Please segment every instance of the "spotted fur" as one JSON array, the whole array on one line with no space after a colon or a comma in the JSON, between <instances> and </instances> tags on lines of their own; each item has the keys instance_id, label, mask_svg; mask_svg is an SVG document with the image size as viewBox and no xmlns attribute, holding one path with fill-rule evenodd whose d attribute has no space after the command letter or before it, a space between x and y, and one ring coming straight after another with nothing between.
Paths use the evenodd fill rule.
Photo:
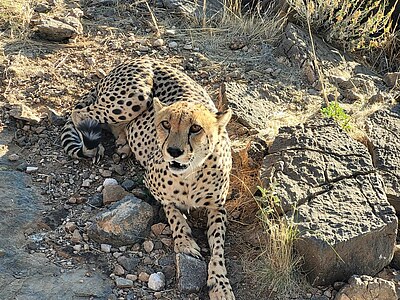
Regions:
<instances>
[{"instance_id":1,"label":"spotted fur","mask_svg":"<svg viewBox=\"0 0 400 300\"><path fill-rule=\"evenodd\" d=\"M231 157L230 142L226 129L232 111L218 112L209 96L204 89L183 73L159 61L147 58L140 58L117 67L98 83L96 87L76 106L71 115L72 122L67 124L62 136L63 146L67 153L76 157L93 157L96 162L102 157L103 151L96 128L100 124L108 124L116 138L117 153L125 157L132 154L146 170L145 183L155 198L162 204L173 234L175 251L200 257L200 249L192 237L191 230L182 214L181 209L205 207L208 213L208 239L211 252L211 257L208 268L208 282L210 299L235 299L227 275L224 256L224 245L227 215L224 206L229 186L229 176L231 169Z\"/></svg>"}]
</instances>

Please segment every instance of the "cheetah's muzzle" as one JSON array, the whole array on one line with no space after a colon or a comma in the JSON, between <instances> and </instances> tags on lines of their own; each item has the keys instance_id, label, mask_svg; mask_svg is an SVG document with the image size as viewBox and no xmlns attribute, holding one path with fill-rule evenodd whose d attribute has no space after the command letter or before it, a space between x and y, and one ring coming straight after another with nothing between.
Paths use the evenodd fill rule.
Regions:
<instances>
[{"instance_id":1,"label":"cheetah's muzzle","mask_svg":"<svg viewBox=\"0 0 400 300\"><path fill-rule=\"evenodd\" d=\"M182 164L178 162L174 161L170 161L172 162L169 162L169 167L172 172L177 172L181 173L181 172L186 170L189 166L189 164Z\"/></svg>"}]
</instances>

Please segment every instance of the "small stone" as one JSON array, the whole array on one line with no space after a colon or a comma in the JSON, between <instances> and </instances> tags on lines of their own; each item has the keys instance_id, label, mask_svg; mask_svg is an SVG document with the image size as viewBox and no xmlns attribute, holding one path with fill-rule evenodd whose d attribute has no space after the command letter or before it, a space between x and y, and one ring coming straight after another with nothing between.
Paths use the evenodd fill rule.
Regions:
<instances>
[{"instance_id":1,"label":"small stone","mask_svg":"<svg viewBox=\"0 0 400 300\"><path fill-rule=\"evenodd\" d=\"M153 46L156 47L160 47L164 45L164 40L162 39L157 39L153 42Z\"/></svg>"},{"instance_id":2,"label":"small stone","mask_svg":"<svg viewBox=\"0 0 400 300\"><path fill-rule=\"evenodd\" d=\"M131 280L119 277L118 276L115 280L116 286L119 288L129 288L133 286L133 281Z\"/></svg>"},{"instance_id":3,"label":"small stone","mask_svg":"<svg viewBox=\"0 0 400 300\"><path fill-rule=\"evenodd\" d=\"M123 181L121 185L126 191L131 191L136 185L134 181L129 179L128 179L124 181Z\"/></svg>"},{"instance_id":4,"label":"small stone","mask_svg":"<svg viewBox=\"0 0 400 300\"><path fill-rule=\"evenodd\" d=\"M38 167L31 166L27 166L29 167L26 167L26 173L28 173L28 174L36 172L38 169Z\"/></svg>"},{"instance_id":5,"label":"small stone","mask_svg":"<svg viewBox=\"0 0 400 300\"><path fill-rule=\"evenodd\" d=\"M125 270L124 269L121 265L117 264L114 266L114 270L113 273L118 276L123 275L125 274Z\"/></svg>"},{"instance_id":6,"label":"small stone","mask_svg":"<svg viewBox=\"0 0 400 300\"><path fill-rule=\"evenodd\" d=\"M136 257L119 256L117 260L119 264L123 266L125 270L129 271L128 272L136 270L140 262L140 258Z\"/></svg>"},{"instance_id":7,"label":"small stone","mask_svg":"<svg viewBox=\"0 0 400 300\"><path fill-rule=\"evenodd\" d=\"M46 13L50 11L51 9L52 8L48 5L44 3L40 3L38 4L34 7L34 11L38 13Z\"/></svg>"},{"instance_id":8,"label":"small stone","mask_svg":"<svg viewBox=\"0 0 400 300\"><path fill-rule=\"evenodd\" d=\"M79 252L81 250L82 246L79 244L75 245L73 247L74 250Z\"/></svg>"},{"instance_id":9,"label":"small stone","mask_svg":"<svg viewBox=\"0 0 400 300\"><path fill-rule=\"evenodd\" d=\"M86 58L87 63L91 66L93 66L96 62L95 58L93 57L90 57Z\"/></svg>"},{"instance_id":10,"label":"small stone","mask_svg":"<svg viewBox=\"0 0 400 300\"><path fill-rule=\"evenodd\" d=\"M90 187L91 181L90 179L87 179L83 180L83 181L81 186L84 187Z\"/></svg>"},{"instance_id":11,"label":"small stone","mask_svg":"<svg viewBox=\"0 0 400 300\"><path fill-rule=\"evenodd\" d=\"M18 158L20 158L18 154L12 154L8 156L8 160L11 161L16 161L20 159Z\"/></svg>"},{"instance_id":12,"label":"small stone","mask_svg":"<svg viewBox=\"0 0 400 300\"><path fill-rule=\"evenodd\" d=\"M23 162L17 166L16 169L16 170L21 172L25 171L27 167L27 163L25 162Z\"/></svg>"},{"instance_id":13,"label":"small stone","mask_svg":"<svg viewBox=\"0 0 400 300\"><path fill-rule=\"evenodd\" d=\"M122 246L118 248L120 250L118 251L125 252L127 250L127 246Z\"/></svg>"},{"instance_id":14,"label":"small stone","mask_svg":"<svg viewBox=\"0 0 400 300\"><path fill-rule=\"evenodd\" d=\"M200 291L204 287L206 283L207 273L207 266L205 262L199 259L180 253L176 255L176 265L177 269L178 289L185 293L192 293Z\"/></svg>"},{"instance_id":15,"label":"small stone","mask_svg":"<svg viewBox=\"0 0 400 300\"><path fill-rule=\"evenodd\" d=\"M391 73L388 73L384 75L383 79L387 86L392 87L390 88L396 87L400 87L400 72L395 72Z\"/></svg>"},{"instance_id":16,"label":"small stone","mask_svg":"<svg viewBox=\"0 0 400 300\"><path fill-rule=\"evenodd\" d=\"M163 231L167 225L163 223L158 223L151 226L151 231L157 236L159 236Z\"/></svg>"},{"instance_id":17,"label":"small stone","mask_svg":"<svg viewBox=\"0 0 400 300\"><path fill-rule=\"evenodd\" d=\"M124 190L121 186L117 185L106 185L108 186L104 186L102 193L103 197L103 204L106 205L120 200L129 194L129 193Z\"/></svg>"},{"instance_id":18,"label":"small stone","mask_svg":"<svg viewBox=\"0 0 400 300\"><path fill-rule=\"evenodd\" d=\"M177 42L173 41L169 43L168 46L169 48L174 49L178 47L178 46Z\"/></svg>"},{"instance_id":19,"label":"small stone","mask_svg":"<svg viewBox=\"0 0 400 300\"><path fill-rule=\"evenodd\" d=\"M163 235L172 235L172 231L169 226L166 226L162 232Z\"/></svg>"},{"instance_id":20,"label":"small stone","mask_svg":"<svg viewBox=\"0 0 400 300\"><path fill-rule=\"evenodd\" d=\"M77 202L77 201L76 197L70 197L67 201L67 203L72 204L76 204Z\"/></svg>"},{"instance_id":21,"label":"small stone","mask_svg":"<svg viewBox=\"0 0 400 300\"><path fill-rule=\"evenodd\" d=\"M400 269L400 245L396 245L394 249L394 250L393 258L390 264L393 267L398 270Z\"/></svg>"},{"instance_id":22,"label":"small stone","mask_svg":"<svg viewBox=\"0 0 400 300\"><path fill-rule=\"evenodd\" d=\"M142 52L147 52L151 49L147 46L143 45L139 45L138 50Z\"/></svg>"},{"instance_id":23,"label":"small stone","mask_svg":"<svg viewBox=\"0 0 400 300\"><path fill-rule=\"evenodd\" d=\"M165 284L165 277L163 273L162 272L158 272L150 275L148 281L148 287L153 290L155 291L159 291L164 288Z\"/></svg>"},{"instance_id":24,"label":"small stone","mask_svg":"<svg viewBox=\"0 0 400 300\"><path fill-rule=\"evenodd\" d=\"M151 258L148 256L146 256L143 260L143 264L148 265L152 265L154 263L152 259L153 258Z\"/></svg>"},{"instance_id":25,"label":"small stone","mask_svg":"<svg viewBox=\"0 0 400 300\"><path fill-rule=\"evenodd\" d=\"M74 243L80 243L82 241L82 237L78 229L75 229L72 235L71 240Z\"/></svg>"},{"instance_id":26,"label":"small stone","mask_svg":"<svg viewBox=\"0 0 400 300\"><path fill-rule=\"evenodd\" d=\"M119 164L115 165L113 168L114 170L117 174L122 176L126 174L126 170L124 166L125 165Z\"/></svg>"},{"instance_id":27,"label":"small stone","mask_svg":"<svg viewBox=\"0 0 400 300\"><path fill-rule=\"evenodd\" d=\"M185 44L183 47L183 49L188 50L192 50L193 48L193 46L189 44Z\"/></svg>"},{"instance_id":28,"label":"small stone","mask_svg":"<svg viewBox=\"0 0 400 300\"><path fill-rule=\"evenodd\" d=\"M329 298L330 299L332 295L332 293L330 289L326 289L328 290L324 291L323 295Z\"/></svg>"},{"instance_id":29,"label":"small stone","mask_svg":"<svg viewBox=\"0 0 400 300\"><path fill-rule=\"evenodd\" d=\"M95 194L89 197L87 203L92 206L97 207L99 207L98 208L103 206L103 198L102 194L98 193Z\"/></svg>"},{"instance_id":30,"label":"small stone","mask_svg":"<svg viewBox=\"0 0 400 300\"><path fill-rule=\"evenodd\" d=\"M170 35L175 35L176 34L176 30L174 29L167 29L166 31L165 29L165 34Z\"/></svg>"},{"instance_id":31,"label":"small stone","mask_svg":"<svg viewBox=\"0 0 400 300\"><path fill-rule=\"evenodd\" d=\"M100 247L101 251L106 253L110 253L111 251L112 246L108 244L101 244Z\"/></svg>"},{"instance_id":32,"label":"small stone","mask_svg":"<svg viewBox=\"0 0 400 300\"><path fill-rule=\"evenodd\" d=\"M173 240L170 238L161 238L161 241L165 246L170 247L173 245Z\"/></svg>"},{"instance_id":33,"label":"small stone","mask_svg":"<svg viewBox=\"0 0 400 300\"><path fill-rule=\"evenodd\" d=\"M100 68L96 70L96 76L100 78L104 78L107 74L103 69Z\"/></svg>"},{"instance_id":34,"label":"small stone","mask_svg":"<svg viewBox=\"0 0 400 300\"><path fill-rule=\"evenodd\" d=\"M40 134L44 132L46 128L47 127L41 126L40 126L36 128L35 131L37 134Z\"/></svg>"},{"instance_id":35,"label":"small stone","mask_svg":"<svg viewBox=\"0 0 400 300\"><path fill-rule=\"evenodd\" d=\"M65 225L65 227L66 231L70 232L74 232L74 231L77 227L75 223L73 222L67 222Z\"/></svg>"},{"instance_id":36,"label":"small stone","mask_svg":"<svg viewBox=\"0 0 400 300\"><path fill-rule=\"evenodd\" d=\"M101 176L107 178L107 177L111 177L112 176L112 172L113 171L109 170L100 169L99 172Z\"/></svg>"},{"instance_id":37,"label":"small stone","mask_svg":"<svg viewBox=\"0 0 400 300\"><path fill-rule=\"evenodd\" d=\"M153 250L154 246L154 243L152 241L148 240L149 241L145 241L143 244L144 250L148 253L149 253Z\"/></svg>"},{"instance_id":38,"label":"small stone","mask_svg":"<svg viewBox=\"0 0 400 300\"><path fill-rule=\"evenodd\" d=\"M128 274L127 273L126 278L130 280L135 281L138 279L138 276L134 274Z\"/></svg>"},{"instance_id":39,"label":"small stone","mask_svg":"<svg viewBox=\"0 0 400 300\"><path fill-rule=\"evenodd\" d=\"M148 282L150 276L149 274L145 272L141 272L140 274L139 272L138 279L143 282Z\"/></svg>"},{"instance_id":40,"label":"small stone","mask_svg":"<svg viewBox=\"0 0 400 300\"><path fill-rule=\"evenodd\" d=\"M336 291L338 291L346 285L346 284L345 282L337 281L339 282L334 282L333 287Z\"/></svg>"},{"instance_id":41,"label":"small stone","mask_svg":"<svg viewBox=\"0 0 400 300\"><path fill-rule=\"evenodd\" d=\"M116 179L112 178L106 178L103 183L103 187L113 185L118 185L118 183Z\"/></svg>"},{"instance_id":42,"label":"small stone","mask_svg":"<svg viewBox=\"0 0 400 300\"><path fill-rule=\"evenodd\" d=\"M154 295L155 298L160 299L162 297L162 293L160 292L155 292Z\"/></svg>"}]
</instances>

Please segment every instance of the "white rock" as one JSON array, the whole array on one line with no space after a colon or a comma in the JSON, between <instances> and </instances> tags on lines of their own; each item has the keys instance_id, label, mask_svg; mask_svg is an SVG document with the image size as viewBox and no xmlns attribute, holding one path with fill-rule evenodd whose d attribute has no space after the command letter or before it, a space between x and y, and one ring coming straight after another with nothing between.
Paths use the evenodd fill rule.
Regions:
<instances>
[{"instance_id":1,"label":"white rock","mask_svg":"<svg viewBox=\"0 0 400 300\"><path fill-rule=\"evenodd\" d=\"M81 250L82 246L79 244L75 245L73 247L74 250L79 252Z\"/></svg>"},{"instance_id":2,"label":"white rock","mask_svg":"<svg viewBox=\"0 0 400 300\"><path fill-rule=\"evenodd\" d=\"M187 44L183 46L183 49L188 50L192 50L193 48L193 46L189 44Z\"/></svg>"},{"instance_id":3,"label":"white rock","mask_svg":"<svg viewBox=\"0 0 400 300\"><path fill-rule=\"evenodd\" d=\"M169 48L177 48L178 46L177 42L173 41L168 44Z\"/></svg>"},{"instance_id":4,"label":"white rock","mask_svg":"<svg viewBox=\"0 0 400 300\"><path fill-rule=\"evenodd\" d=\"M90 187L91 181L90 179L87 179L83 180L83 181L81 186L84 187Z\"/></svg>"},{"instance_id":5,"label":"white rock","mask_svg":"<svg viewBox=\"0 0 400 300\"><path fill-rule=\"evenodd\" d=\"M101 244L101 245L100 247L102 252L110 253L111 251L112 246L108 244Z\"/></svg>"},{"instance_id":6,"label":"white rock","mask_svg":"<svg viewBox=\"0 0 400 300\"><path fill-rule=\"evenodd\" d=\"M17 154L12 154L8 156L8 160L13 161L17 161L19 159L19 155Z\"/></svg>"},{"instance_id":7,"label":"white rock","mask_svg":"<svg viewBox=\"0 0 400 300\"><path fill-rule=\"evenodd\" d=\"M143 244L144 250L148 253L149 253L153 250L154 246L154 243L152 241L148 240L149 241L145 241Z\"/></svg>"},{"instance_id":8,"label":"white rock","mask_svg":"<svg viewBox=\"0 0 400 300\"><path fill-rule=\"evenodd\" d=\"M158 272L150 275L148 282L148 287L153 290L155 291L159 291L163 289L165 285L165 277L163 273L162 272Z\"/></svg>"},{"instance_id":9,"label":"white rock","mask_svg":"<svg viewBox=\"0 0 400 300\"><path fill-rule=\"evenodd\" d=\"M112 178L106 178L103 183L103 186L116 185L118 185L118 183L116 179Z\"/></svg>"},{"instance_id":10,"label":"white rock","mask_svg":"<svg viewBox=\"0 0 400 300\"><path fill-rule=\"evenodd\" d=\"M26 173L33 173L37 171L38 169L38 167L28 166L26 169Z\"/></svg>"},{"instance_id":11,"label":"white rock","mask_svg":"<svg viewBox=\"0 0 400 300\"><path fill-rule=\"evenodd\" d=\"M162 39L158 39L154 41L153 44L154 47L160 47L164 45L164 40Z\"/></svg>"}]
</instances>

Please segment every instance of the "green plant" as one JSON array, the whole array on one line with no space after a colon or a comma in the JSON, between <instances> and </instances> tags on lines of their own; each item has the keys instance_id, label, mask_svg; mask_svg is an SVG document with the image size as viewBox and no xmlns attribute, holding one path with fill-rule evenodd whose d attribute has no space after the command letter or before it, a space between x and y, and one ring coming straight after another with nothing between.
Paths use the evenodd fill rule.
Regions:
<instances>
[{"instance_id":1,"label":"green plant","mask_svg":"<svg viewBox=\"0 0 400 300\"><path fill-rule=\"evenodd\" d=\"M341 127L343 130L348 131L351 129L350 121L350 117L343 109L339 104L337 101L330 101L327 107L321 108L321 112L324 116L328 118L330 117L334 119Z\"/></svg>"},{"instance_id":2,"label":"green plant","mask_svg":"<svg viewBox=\"0 0 400 300\"><path fill-rule=\"evenodd\" d=\"M378 46L387 39L392 27L391 16L394 10L395 6L388 8L389 0L305 0L287 0L288 4L295 10L295 18L305 25L308 19L313 31L321 34L330 42L339 45L345 50L350 51L363 50L380 47Z\"/></svg>"}]
</instances>

